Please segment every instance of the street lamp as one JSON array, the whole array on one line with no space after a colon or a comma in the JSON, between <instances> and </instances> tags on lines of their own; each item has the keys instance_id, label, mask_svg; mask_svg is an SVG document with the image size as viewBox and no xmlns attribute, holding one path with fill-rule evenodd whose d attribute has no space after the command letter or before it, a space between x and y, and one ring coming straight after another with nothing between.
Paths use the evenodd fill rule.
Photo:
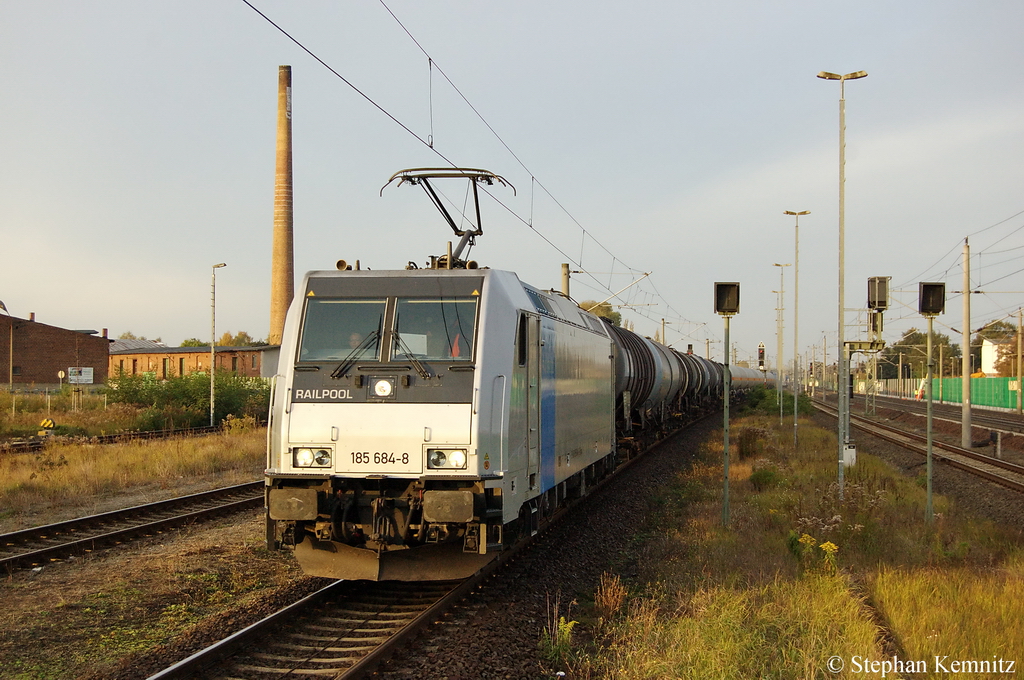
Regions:
<instances>
[{"instance_id":1,"label":"street lamp","mask_svg":"<svg viewBox=\"0 0 1024 680\"><path fill-rule=\"evenodd\" d=\"M839 80L841 87L841 94L839 102L839 247L838 278L839 282L838 299L838 360L837 393L838 427L838 473L839 495L842 499L844 488L844 459L849 440L848 358L844 336L844 317L845 313L844 282L845 271L844 267L845 205L845 81L862 78L868 75L864 70L841 75L823 71L816 76L826 80Z\"/></svg>"},{"instance_id":2,"label":"street lamp","mask_svg":"<svg viewBox=\"0 0 1024 680\"><path fill-rule=\"evenodd\" d=\"M9 350L9 377L10 389L13 390L13 332L14 322L13 318L2 301L0 301L0 310L1 310L10 317Z\"/></svg>"},{"instance_id":3,"label":"street lamp","mask_svg":"<svg viewBox=\"0 0 1024 680\"><path fill-rule=\"evenodd\" d=\"M786 210L783 214L795 216L795 229L794 274L794 335L793 339L794 355L794 392L793 396L794 410L793 418L794 436L794 450L796 450L798 442L798 405L799 383L800 379L798 361L799 346L798 341L798 305L799 283L799 216L810 214L808 210L796 212Z\"/></svg>"},{"instance_id":4,"label":"street lamp","mask_svg":"<svg viewBox=\"0 0 1024 680\"><path fill-rule=\"evenodd\" d=\"M216 270L216 269L226 267L226 263L220 263L212 266L211 297L211 335L210 358L210 426L214 427L215 381L215 344L216 340L215 321Z\"/></svg>"},{"instance_id":5,"label":"street lamp","mask_svg":"<svg viewBox=\"0 0 1024 680\"><path fill-rule=\"evenodd\" d=\"M776 381L777 397L779 403L780 427L781 428L783 421L782 377L784 365L784 345L783 341L784 325L784 268L792 265L788 263L785 264L775 263L772 265L780 268L780 273L779 306L777 310L777 377Z\"/></svg>"}]
</instances>

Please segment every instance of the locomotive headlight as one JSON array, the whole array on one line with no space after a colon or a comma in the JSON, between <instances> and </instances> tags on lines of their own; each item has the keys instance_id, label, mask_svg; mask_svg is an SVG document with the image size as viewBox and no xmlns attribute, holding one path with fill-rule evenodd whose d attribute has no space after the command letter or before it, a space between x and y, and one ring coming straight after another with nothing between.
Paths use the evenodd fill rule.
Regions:
<instances>
[{"instance_id":1,"label":"locomotive headlight","mask_svg":"<svg viewBox=\"0 0 1024 680\"><path fill-rule=\"evenodd\" d=\"M293 454L294 458L294 465L297 467L309 467L312 465L314 457L314 453L312 449L299 448L301 449L295 449Z\"/></svg>"},{"instance_id":2,"label":"locomotive headlight","mask_svg":"<svg viewBox=\"0 0 1024 680\"><path fill-rule=\"evenodd\" d=\"M394 379L390 378L383 378L381 379L374 379L372 386L372 390L374 395L379 398L387 398L393 395L395 386Z\"/></svg>"},{"instance_id":3,"label":"locomotive headlight","mask_svg":"<svg viewBox=\"0 0 1024 680\"><path fill-rule=\"evenodd\" d=\"M293 450L293 467L327 467L331 465L332 459L332 452L326 448L297 448Z\"/></svg>"},{"instance_id":4,"label":"locomotive headlight","mask_svg":"<svg viewBox=\"0 0 1024 680\"><path fill-rule=\"evenodd\" d=\"M465 449L428 449L427 456L427 465L428 469L466 469L468 458Z\"/></svg>"}]
</instances>

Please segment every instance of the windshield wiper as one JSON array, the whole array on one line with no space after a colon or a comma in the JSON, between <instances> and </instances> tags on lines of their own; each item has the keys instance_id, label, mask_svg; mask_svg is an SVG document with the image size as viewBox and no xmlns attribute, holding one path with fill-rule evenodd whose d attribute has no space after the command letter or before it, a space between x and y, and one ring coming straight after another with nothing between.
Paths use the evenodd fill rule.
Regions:
<instances>
[{"instance_id":1,"label":"windshield wiper","mask_svg":"<svg viewBox=\"0 0 1024 680\"><path fill-rule=\"evenodd\" d=\"M424 365L417 359L401 337L397 330L394 334L395 339L405 356L413 365L419 375L424 379L429 379L430 375Z\"/></svg>"},{"instance_id":2,"label":"windshield wiper","mask_svg":"<svg viewBox=\"0 0 1024 680\"><path fill-rule=\"evenodd\" d=\"M376 340L379 335L378 331L374 330L355 348L351 350L339 366L332 372L331 377L336 379L344 376L362 353Z\"/></svg>"}]
</instances>

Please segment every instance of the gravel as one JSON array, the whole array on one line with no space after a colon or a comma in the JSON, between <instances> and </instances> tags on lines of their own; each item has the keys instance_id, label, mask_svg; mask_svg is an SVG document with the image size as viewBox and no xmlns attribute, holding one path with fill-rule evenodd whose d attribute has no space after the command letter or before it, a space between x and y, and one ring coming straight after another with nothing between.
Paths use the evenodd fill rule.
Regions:
<instances>
[{"instance_id":1,"label":"gravel","mask_svg":"<svg viewBox=\"0 0 1024 680\"><path fill-rule=\"evenodd\" d=\"M713 431L720 428L720 421L711 416L655 448L622 473L619 478L578 505L536 543L527 555L503 569L466 600L466 604L420 636L417 643L383 666L373 677L388 680L423 678L442 680L545 678L555 676L541 659L538 650L542 632L557 601L559 615L573 618L569 605L578 599L591 599L603 571L631 571L622 560L637 529L645 524L651 495L675 473L695 458L696 447Z\"/></svg>"}]
</instances>

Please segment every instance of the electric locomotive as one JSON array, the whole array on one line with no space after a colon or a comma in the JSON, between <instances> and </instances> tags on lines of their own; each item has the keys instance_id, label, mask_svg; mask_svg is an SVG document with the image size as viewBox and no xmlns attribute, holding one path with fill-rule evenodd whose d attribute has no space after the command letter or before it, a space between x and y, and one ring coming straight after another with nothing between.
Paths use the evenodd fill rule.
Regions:
<instances>
[{"instance_id":1,"label":"electric locomotive","mask_svg":"<svg viewBox=\"0 0 1024 680\"><path fill-rule=\"evenodd\" d=\"M541 521L569 498L578 497L617 466L620 438L664 422L670 411L705 408L721 398L721 367L691 354L683 354L614 326L583 310L564 296L525 284L513 272L478 268L460 255L480 232L478 207L476 230L459 230L430 187L431 178L458 176L470 179L475 195L478 182L504 182L485 170L426 170L399 172L392 179L423 185L461 239L458 248L431 260L431 268L388 271L352 269L340 262L338 271L308 272L288 313L272 401L266 478L267 538L269 547L292 550L306 574L338 578L376 580L454 579L469 576L521 537L537 531ZM743 368L732 375L737 389L763 381L760 373Z\"/></svg>"}]
</instances>

